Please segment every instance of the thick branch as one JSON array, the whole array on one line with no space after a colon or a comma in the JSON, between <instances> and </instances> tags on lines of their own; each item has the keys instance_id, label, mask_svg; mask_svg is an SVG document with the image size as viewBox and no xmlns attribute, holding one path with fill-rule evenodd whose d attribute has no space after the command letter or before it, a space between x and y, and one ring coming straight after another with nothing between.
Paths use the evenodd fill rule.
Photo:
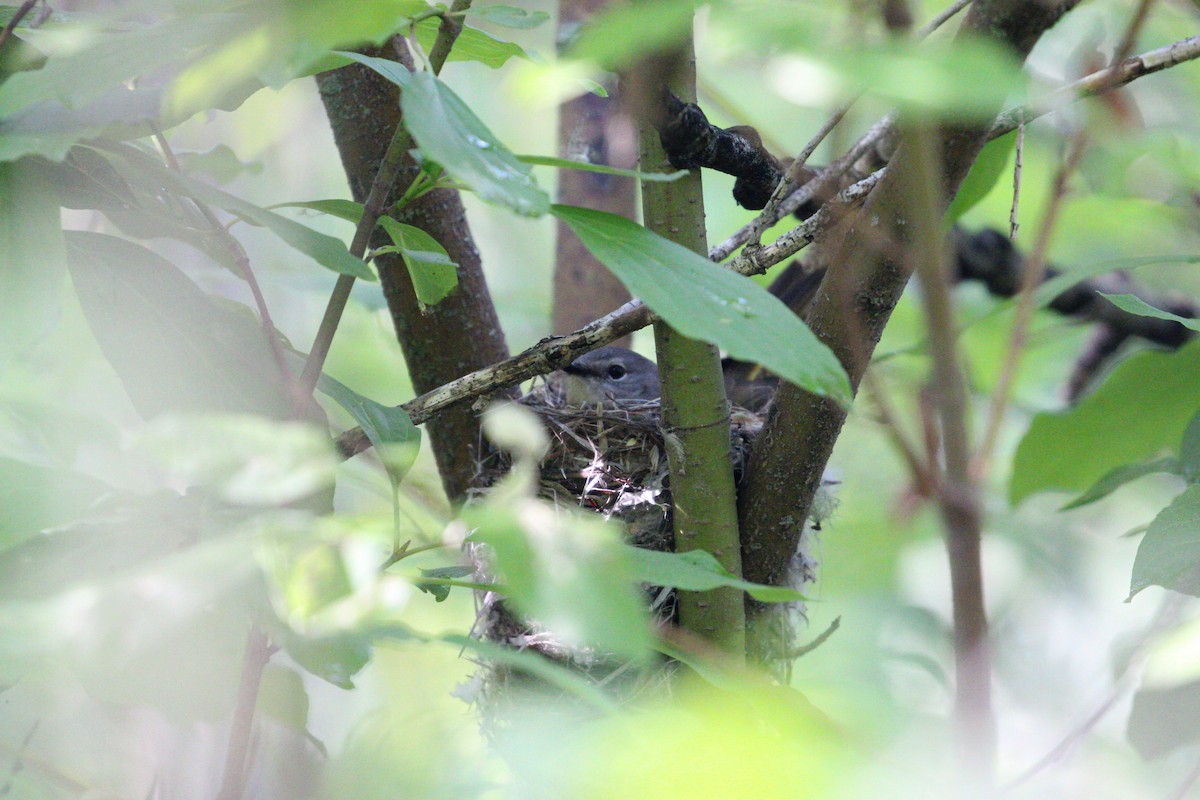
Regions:
<instances>
[{"instance_id":1,"label":"thick branch","mask_svg":"<svg viewBox=\"0 0 1200 800\"><path fill-rule=\"evenodd\" d=\"M383 289L415 390L423 393L507 357L507 351L459 195L453 191L441 190L426 194L397 212L397 219L418 226L440 242L458 266L458 286L445 300L422 312L402 257L393 253L376 260ZM401 120L396 87L365 67L356 64L319 75L317 80L355 200L362 200L368 192L387 145ZM472 481L479 432L477 419L469 408L462 407L446 412L431 424L429 431L444 486L450 499L461 498ZM416 173L417 166L406 153L391 189L408 185ZM374 247L386 244L386 236L378 230L372 240Z\"/></svg>"},{"instance_id":2,"label":"thick branch","mask_svg":"<svg viewBox=\"0 0 1200 800\"><path fill-rule=\"evenodd\" d=\"M668 453L676 552L703 549L713 554L731 574L741 575L741 561L736 501L730 447L729 404L726 397L719 352L714 345L682 336L661 320L654 325L662 396L661 422ZM673 183L642 182L643 215L647 228L700 254L707 252L702 183L699 169ZM681 625L740 659L745 654L745 616L742 591L727 588L704 592L679 592L678 605ZM659 133L646 123L641 132L640 168L644 171L668 172L673 168L661 146ZM675 67L668 71L680 77L676 89L687 96L695 94L694 58L689 37L686 47L677 54Z\"/></svg>"},{"instance_id":3,"label":"thick branch","mask_svg":"<svg viewBox=\"0 0 1200 800\"><path fill-rule=\"evenodd\" d=\"M912 155L902 147L862 210L831 231L822 231L822 240L831 256L831 268L806 317L809 326L839 357L857 388L882 331L909 279L909 269L897 255L907 238L905 202L913 191ZM786 384L776 394L774 410L756 444L742 494L744 564L748 580L782 584L814 494L846 416L846 409ZM963 26L964 33L998 39L1024 57L1040 35L1072 6L1068 1L1050 5L1012 0L979 1L973 4ZM988 137L990 125L976 128L945 128L937 138L944 184L940 202L947 205Z\"/></svg>"}]
</instances>

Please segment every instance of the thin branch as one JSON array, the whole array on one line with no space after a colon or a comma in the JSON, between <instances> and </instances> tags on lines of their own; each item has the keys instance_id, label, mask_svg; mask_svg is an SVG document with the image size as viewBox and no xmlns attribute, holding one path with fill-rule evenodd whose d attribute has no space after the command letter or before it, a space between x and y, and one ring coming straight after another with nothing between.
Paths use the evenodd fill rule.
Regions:
<instances>
[{"instance_id":1,"label":"thin branch","mask_svg":"<svg viewBox=\"0 0 1200 800\"><path fill-rule=\"evenodd\" d=\"M931 21L918 30L916 35L918 39L923 39L929 35L934 31L969 5L973 0L956 0L956 2L930 20Z\"/></svg>"},{"instance_id":2,"label":"thin branch","mask_svg":"<svg viewBox=\"0 0 1200 800\"><path fill-rule=\"evenodd\" d=\"M991 668L981 560L981 511L977 487L970 474L970 440L967 423L968 407L966 381L960 366L957 344L958 332L950 295L952 282L944 252L944 238L940 233L940 194L943 183L934 157L935 140L928 128L915 126L901 134L912 162L911 215L915 237L909 257L921 282L921 295L927 320L934 384L942 435L945 475L938 487L950 565L956 671L955 721L964 777L970 776L971 785L991 787L995 775L995 722L991 696Z\"/></svg>"},{"instance_id":3,"label":"thin branch","mask_svg":"<svg viewBox=\"0 0 1200 800\"><path fill-rule=\"evenodd\" d=\"M25 0L19 8L15 11L13 16L10 20L0 32L0 48L3 48L17 26L21 21L31 10L37 4L38 0Z\"/></svg>"},{"instance_id":4,"label":"thin branch","mask_svg":"<svg viewBox=\"0 0 1200 800\"><path fill-rule=\"evenodd\" d=\"M419 425L452 405L487 395L564 366L580 355L651 324L656 316L639 300L634 300L571 333L547 338L522 353L449 382L399 406ZM1200 35L1128 59L1115 67L1103 69L1050 95L1058 102L1017 108L1001 114L987 135L993 139L1015 130L1022 119L1033 119L1088 96L1120 86L1138 78L1200 57ZM745 275L758 275L804 248L838 219L844 209L862 202L888 172L886 167L843 190L833 201L824 205L819 212L769 244L731 260L724 266ZM339 437L339 449L349 457L370 445L357 427ZM715 261L727 257L738 244L729 247L729 240L709 250L709 257ZM805 191L807 184L795 196Z\"/></svg>"},{"instance_id":5,"label":"thin branch","mask_svg":"<svg viewBox=\"0 0 1200 800\"><path fill-rule=\"evenodd\" d=\"M278 330L274 324L259 284L250 264L249 257L241 243L217 217L214 211L206 203L195 197L189 197L209 225L212 231L225 245L243 278L249 287L258 312L262 331L277 367L288 389L293 412L298 417L303 416L306 394L300 391L284 352ZM184 172L168 140L155 126L151 125L151 130L167 164L172 170L180 173Z\"/></svg>"},{"instance_id":6,"label":"thin branch","mask_svg":"<svg viewBox=\"0 0 1200 800\"><path fill-rule=\"evenodd\" d=\"M1014 240L1019 227L1018 216L1020 192L1022 179L1025 126L1023 121L1018 125L1015 147L1015 160L1013 174L1013 192L1009 220L1010 224L1009 239Z\"/></svg>"},{"instance_id":7,"label":"thin branch","mask_svg":"<svg viewBox=\"0 0 1200 800\"><path fill-rule=\"evenodd\" d=\"M984 476L997 443L1013 388L1028 341L1028 335L1035 308L1035 292L1044 280L1047 266L1046 257L1051 237L1067 194L1067 181L1078 165L1085 149L1086 136L1082 131L1073 136L1066 159L1057 171L1052 185L1051 196L1030 256L1022 272L1022 285L1017 299L1009 342L999 379L993 392L983 436L971 466L971 474L977 482Z\"/></svg>"},{"instance_id":8,"label":"thin branch","mask_svg":"<svg viewBox=\"0 0 1200 800\"><path fill-rule=\"evenodd\" d=\"M356 228L349 251L354 256L360 258L364 256L379 219L386 212L386 202L403 167L403 161L414 143L402 119L397 126L363 204L363 214ZM355 282L354 276L339 275L328 302L299 382L305 395L311 394L318 381ZM462 27L461 20L443 17L430 59L430 66L435 75L439 73ZM454 0L450 12L464 11L470 7L472 0Z\"/></svg>"},{"instance_id":9,"label":"thin branch","mask_svg":"<svg viewBox=\"0 0 1200 800\"><path fill-rule=\"evenodd\" d=\"M250 630L247 637L236 704L229 741L227 747L222 783L216 800L240 800L244 794L248 765L247 760L262 674L270 658L271 650L266 635L255 625Z\"/></svg>"},{"instance_id":10,"label":"thin branch","mask_svg":"<svg viewBox=\"0 0 1200 800\"><path fill-rule=\"evenodd\" d=\"M1126 29L1121 41L1114 51L1113 63L1117 64L1127 58L1132 51L1138 36L1143 27L1155 0L1140 0L1132 18Z\"/></svg>"}]
</instances>

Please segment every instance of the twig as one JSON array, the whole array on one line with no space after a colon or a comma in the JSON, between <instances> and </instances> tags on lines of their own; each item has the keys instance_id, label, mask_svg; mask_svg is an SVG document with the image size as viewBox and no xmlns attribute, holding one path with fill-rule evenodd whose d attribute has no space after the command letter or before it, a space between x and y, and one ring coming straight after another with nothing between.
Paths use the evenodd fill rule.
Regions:
<instances>
[{"instance_id":1,"label":"twig","mask_svg":"<svg viewBox=\"0 0 1200 800\"><path fill-rule=\"evenodd\" d=\"M1120 43L1114 51L1113 64L1117 64L1127 58L1132 51L1138 35L1143 27L1149 12L1155 0L1141 0L1130 22L1127 27Z\"/></svg>"},{"instance_id":2,"label":"twig","mask_svg":"<svg viewBox=\"0 0 1200 800\"><path fill-rule=\"evenodd\" d=\"M1036 238L1034 247L1022 273L1022 286L1017 298L1011 333L1005 359L999 379L993 393L983 437L971 465L971 476L977 481L982 479L998 440L1004 417L1028 339L1028 334L1035 307L1035 292L1045 278L1047 249L1066 195L1067 180L1076 168L1085 149L1086 136L1081 131L1072 138L1068 155L1057 172L1051 190L1051 197Z\"/></svg>"},{"instance_id":3,"label":"twig","mask_svg":"<svg viewBox=\"0 0 1200 800\"><path fill-rule=\"evenodd\" d=\"M195 197L189 197L216 235L225 245L243 278L249 287L259 315L261 328L277 367L287 386L294 414L298 417L303 416L306 395L301 392L289 365L263 294L254 274L246 251L226 226L222 224L213 211L207 204ZM173 170L182 174L183 170L168 140L152 123L150 128L168 166Z\"/></svg>"},{"instance_id":4,"label":"twig","mask_svg":"<svg viewBox=\"0 0 1200 800\"><path fill-rule=\"evenodd\" d=\"M974 786L990 787L994 779L995 755L995 723L991 697L991 668L981 560L981 513L977 488L970 475L970 440L968 432L966 382L959 363L956 324L950 296L951 279L944 257L944 240L939 231L938 206L941 181L933 154L934 140L930 129L916 126L902 133L913 161L911 199L915 241L910 254L921 283L921 295L926 315L945 466L938 493L950 565L956 671L955 722L961 754L961 769Z\"/></svg>"},{"instance_id":5,"label":"twig","mask_svg":"<svg viewBox=\"0 0 1200 800\"><path fill-rule=\"evenodd\" d=\"M936 485L936 475L932 465L936 463L935 458L922 458L915 445L911 442L901 426L885 390L881 385L874 370L868 369L863 378L864 387L879 413L880 421L892 442L908 466L916 491L923 497L931 497ZM927 455L931 454L928 447Z\"/></svg>"},{"instance_id":6,"label":"twig","mask_svg":"<svg viewBox=\"0 0 1200 800\"><path fill-rule=\"evenodd\" d=\"M1025 125L1022 120L1017 129L1017 136L1015 146L1015 159L1013 175L1013 194L1009 220L1010 224L1009 238L1013 241L1019 228L1018 217L1019 202L1023 163L1023 156L1025 129Z\"/></svg>"},{"instance_id":7,"label":"twig","mask_svg":"<svg viewBox=\"0 0 1200 800\"><path fill-rule=\"evenodd\" d=\"M271 653L266 635L255 624L248 633L243 660L236 705L226 755L223 779L216 800L240 800L244 792L247 769L247 756L250 744L257 701L262 675Z\"/></svg>"},{"instance_id":8,"label":"twig","mask_svg":"<svg viewBox=\"0 0 1200 800\"><path fill-rule=\"evenodd\" d=\"M956 2L930 20L930 22L918 30L916 35L918 39L922 39L926 37L970 4L973 0L957 0Z\"/></svg>"},{"instance_id":9,"label":"twig","mask_svg":"<svg viewBox=\"0 0 1200 800\"><path fill-rule=\"evenodd\" d=\"M362 258L366 251L379 219L386 211L386 202L412 144L411 136L401 119L390 141L363 205L363 213L355 232L349 251L353 256ZM307 395L311 394L318 381L342 315L348 302L355 280L353 276L339 275L329 299L300 380L301 389ZM429 63L434 75L439 73L462 27L461 21L450 22L444 15ZM454 0L450 12L461 12L469 8L473 0Z\"/></svg>"},{"instance_id":10,"label":"twig","mask_svg":"<svg viewBox=\"0 0 1200 800\"><path fill-rule=\"evenodd\" d=\"M38 2L38 0L25 0L19 8L15 11L13 16L10 20L0 32L0 49L5 45L15 29L20 22Z\"/></svg>"}]
</instances>

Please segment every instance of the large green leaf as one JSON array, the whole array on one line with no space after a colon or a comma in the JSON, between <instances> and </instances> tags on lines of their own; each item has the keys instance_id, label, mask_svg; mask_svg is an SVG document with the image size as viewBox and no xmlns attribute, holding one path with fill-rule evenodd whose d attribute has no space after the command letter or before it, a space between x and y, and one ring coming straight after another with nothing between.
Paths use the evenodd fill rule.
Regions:
<instances>
[{"instance_id":1,"label":"large green leaf","mask_svg":"<svg viewBox=\"0 0 1200 800\"><path fill-rule=\"evenodd\" d=\"M89 326L139 412L147 419L167 410L185 410L254 413L281 419L291 416L292 409L284 381L254 314L247 309L241 314L229 306L217 304L179 270L157 254L129 241L97 233L67 232L68 267Z\"/></svg>"},{"instance_id":2,"label":"large green leaf","mask_svg":"<svg viewBox=\"0 0 1200 800\"><path fill-rule=\"evenodd\" d=\"M421 439L421 432L412 422L408 414L400 406L385 406L359 394L327 375L322 374L318 381L317 388L344 408L363 429L383 463L394 488L397 487L414 462Z\"/></svg>"},{"instance_id":3,"label":"large green leaf","mask_svg":"<svg viewBox=\"0 0 1200 800\"><path fill-rule=\"evenodd\" d=\"M520 154L516 156L518 160L525 164L545 166L632 178L643 181L660 182L673 182L687 175L688 170L678 170L670 173L648 172L614 167L569 159L535 155Z\"/></svg>"},{"instance_id":4,"label":"large green leaf","mask_svg":"<svg viewBox=\"0 0 1200 800\"><path fill-rule=\"evenodd\" d=\"M320 233L290 219L243 200L201 181L167 168L155 158L132 147L121 145L110 145L100 151L115 158L110 159L115 166L125 165L128 178L154 181L178 195L192 197L230 212L269 229L287 244L330 270L373 282L376 276L366 263L350 254L345 244L337 238Z\"/></svg>"},{"instance_id":5,"label":"large green leaf","mask_svg":"<svg viewBox=\"0 0 1200 800\"><path fill-rule=\"evenodd\" d=\"M1159 513L1147 530L1140 544L1134 562L1130 590L1130 598L1152 584L1194 596L1200 596L1200 484L1190 486L1169 505Z\"/></svg>"},{"instance_id":6,"label":"large green leaf","mask_svg":"<svg viewBox=\"0 0 1200 800\"><path fill-rule=\"evenodd\" d=\"M0 319L0 356L12 355L40 339L57 321L65 271L65 260L58 201L41 173L30 160L0 164L0 251L3 255L3 278L0 282L0 308L4 309Z\"/></svg>"},{"instance_id":7,"label":"large green leaf","mask_svg":"<svg viewBox=\"0 0 1200 800\"><path fill-rule=\"evenodd\" d=\"M628 550L621 542L619 529L595 519L568 513L528 497L505 505L494 503L464 509L464 519L473 530L472 539L488 545L494 554L494 565L505 586L507 600L523 615L543 625L562 641L579 646L592 646L626 657L643 658L649 653L650 639L646 610L634 586Z\"/></svg>"},{"instance_id":8,"label":"large green leaf","mask_svg":"<svg viewBox=\"0 0 1200 800\"><path fill-rule=\"evenodd\" d=\"M410 276L417 299L422 308L437 304L458 286L457 263L452 260L442 245L426 232L414 226L401 223L390 217L380 217L379 223L393 240L395 246L376 249L376 254L391 252L401 253Z\"/></svg>"},{"instance_id":9,"label":"large green leaf","mask_svg":"<svg viewBox=\"0 0 1200 800\"><path fill-rule=\"evenodd\" d=\"M405 123L425 157L439 163L450 175L468 185L485 200L507 206L523 216L539 216L549 209L549 197L537 184L528 166L520 162L494 135L466 104L443 83L430 73L412 73L400 97Z\"/></svg>"},{"instance_id":10,"label":"large green leaf","mask_svg":"<svg viewBox=\"0 0 1200 800\"><path fill-rule=\"evenodd\" d=\"M1131 745L1144 759L1158 759L1179 748L1188 746L1200 739L1200 681L1192 681L1183 684L1167 687L1144 687L1135 694L1127 725L1127 736Z\"/></svg>"},{"instance_id":11,"label":"large green leaf","mask_svg":"<svg viewBox=\"0 0 1200 800\"><path fill-rule=\"evenodd\" d=\"M683 553L656 552L627 545L627 556L631 563L636 580L649 584L673 587L688 591L706 591L722 587L730 587L743 590L761 602L791 602L805 600L804 596L793 589L753 583L739 579L725 568L710 553L700 550L694 550Z\"/></svg>"},{"instance_id":12,"label":"large green leaf","mask_svg":"<svg viewBox=\"0 0 1200 800\"><path fill-rule=\"evenodd\" d=\"M486 5L471 8L467 10L467 17L477 17L495 25L519 29L526 29L538 27L549 19L548 14L541 11L530 12L521 8L505 5Z\"/></svg>"},{"instance_id":13,"label":"large green leaf","mask_svg":"<svg viewBox=\"0 0 1200 800\"><path fill-rule=\"evenodd\" d=\"M747 277L728 270L616 214L555 204L550 211L569 225L587 248L634 293L682 335L715 343L733 357L758 363L799 387L848 405L852 398L849 381L837 358L783 303Z\"/></svg>"},{"instance_id":14,"label":"large green leaf","mask_svg":"<svg viewBox=\"0 0 1200 800\"><path fill-rule=\"evenodd\" d=\"M1176 447L1188 423L1197 410L1196 386L1200 384L1200 342L1193 342L1174 352L1146 351L1135 353L1118 365L1099 388L1070 410L1037 414L1016 450L1009 498L1014 505L1034 493L1053 490L1083 492L1117 467L1146 461Z\"/></svg>"}]
</instances>

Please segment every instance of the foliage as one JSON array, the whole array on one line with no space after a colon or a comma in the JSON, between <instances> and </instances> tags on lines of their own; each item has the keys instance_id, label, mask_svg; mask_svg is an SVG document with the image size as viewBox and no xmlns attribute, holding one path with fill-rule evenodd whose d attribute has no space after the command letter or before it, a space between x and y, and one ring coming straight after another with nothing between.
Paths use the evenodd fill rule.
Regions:
<instances>
[{"instance_id":1,"label":"foliage","mask_svg":"<svg viewBox=\"0 0 1200 800\"><path fill-rule=\"evenodd\" d=\"M893 315L872 374L898 422L882 426L819 337L753 280L722 269L619 216L551 202L552 169L584 168L604 180L674 180L525 152L554 151L549 107L518 107L521 87L567 75L576 95L670 41L699 17L702 100L722 126L749 122L796 152L833 106L863 93L844 126L857 134L890 109L961 125L1004 98L1038 94L1035 75L1075 76L1089 50L1109 53L1128 19L1122 3L1096 3L1072 13L1021 72L1009 56L937 32L927 46L894 37L867 6L744 0L620 4L596 19L553 64L555 3L480 4L452 17L465 24L443 77L424 67L448 8L418 0L276 0L129 0L24 16L0 53L0 608L0 786L14 797L215 795L260 639L265 645L248 784L265 796L413 796L837 797L941 793L950 746L930 731L950 699L952 615L933 513L888 442L933 432L921 391L931 358L916 305L906 297ZM462 268L418 221L380 220L392 243L355 258L343 234L364 212L349 196L310 76L356 62L396 84L418 174L392 196L398 207L441 187L463 191L513 347L545 335L550 230L560 222L672 327L842 405L858 404L833 459L842 484L840 507L822 535L822 583L813 591L753 584L725 571L709 553L653 553L623 544L615 525L537 500L532 487L542 429L499 411L489 438L514 454L515 471L484 500L457 511L440 495L430 454L400 401L411 398L372 259L400 253L423 312L462 290ZM1146 674L1122 742L1121 720L1086 731L1076 760L1029 779L1035 794L1135 796L1185 776L1189 763L1148 761L1199 741L1194 608L1152 587L1199 596L1200 343L1165 352L1135 344L1077 405L1058 396L1083 340L1044 306L1069 284L1126 268L1151 287L1197 296L1196 171L1197 71L1186 65L1126 90L1143 113L1138 125L1100 99L1058 116L1055 124L1086 127L1090 143L1048 252L1063 273L1034 296L1035 323L986 493L985 563L1002 706L1003 736L1005 770L1038 760L1118 673ZM643 585L694 591L731 586L761 604L806 601L814 632L843 615L842 631L793 664L793 684L784 687L694 641L657 631L646 614ZM640 692L631 708L615 705L606 681L474 636L474 590L495 592L576 648L621 655ZM1013 317L1010 305L963 286L956 298L973 320L961 340L975 395L995 390ZM969 227L1008 225L1014 136L988 145L948 215ZM1029 251L1045 214L1062 140L1053 124L1028 125L1017 245ZM491 750L458 698L496 700L475 659L504 674L536 677L551 693L519 695ZM360 279L314 396L302 386L307 350L334 279ZM709 234L720 238L752 218L729 201L729 179L708 181ZM1186 35L1189 16L1163 4L1137 42L1150 48ZM1118 310L1198 328L1194 320L1127 293L1108 296ZM353 51L408 36L418 68ZM345 461L333 439L358 425L372 452ZM495 575L487 579L461 554L463 542L492 554ZM1060 511L1036 495L1050 491L1075 495ZM663 654L677 658L682 678L663 677ZM1118 535L1144 525L1135 553ZM922 21L942 9L912 3Z\"/></svg>"}]
</instances>

